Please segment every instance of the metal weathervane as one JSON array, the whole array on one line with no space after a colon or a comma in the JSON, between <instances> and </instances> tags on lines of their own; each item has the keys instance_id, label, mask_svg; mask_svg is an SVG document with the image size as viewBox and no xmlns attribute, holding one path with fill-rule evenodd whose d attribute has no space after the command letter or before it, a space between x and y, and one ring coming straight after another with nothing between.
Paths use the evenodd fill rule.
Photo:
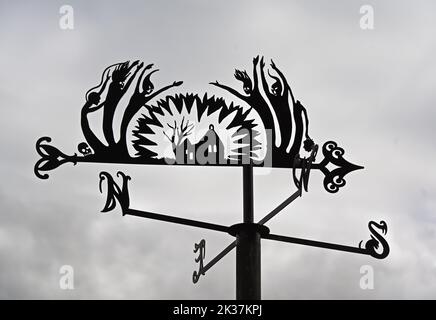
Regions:
<instances>
[{"instance_id":1,"label":"metal weathervane","mask_svg":"<svg viewBox=\"0 0 436 320\"><path fill-rule=\"evenodd\" d=\"M383 260L389 253L389 246L384 236L387 232L386 222L369 221L370 239L364 243L360 241L359 246L349 246L274 234L264 225L307 190L310 173L314 170L320 171L324 176L323 184L326 191L335 193L346 184L344 177L349 173L362 167L351 163L344 158L344 150L332 141L325 142L321 149L309 135L309 122L306 108L296 99L286 78L272 60L268 69L263 58L253 58L252 74L236 69L234 75L242 85L242 92L216 81L209 84L225 91L236 99L229 103L220 97L192 94L162 94L183 85L181 80L155 90L151 77L158 70L139 61L117 63L107 67L102 73L100 83L87 91L81 113L81 126L85 142L77 143L78 154L67 155L51 144L51 137L41 137L35 145L40 158L34 166L35 175L42 179L48 179L48 172L66 163L95 163L196 166L242 167L243 185L243 220L239 224L228 226L139 210L130 207L129 190L130 176L118 171L115 176L103 171L99 176L99 188L102 193L106 190L106 201L102 212L109 212L119 205L123 214L175 223L227 233L235 237L234 241L215 257L205 264L206 242L202 240L194 246L195 261L199 266L192 276L193 283L197 283L202 276L223 257L236 248L236 299L261 299L260 277L261 259L260 240L264 239L367 255ZM292 170L292 180L297 190L258 222L254 222L253 170L256 167L287 168ZM90 122L91 115L99 115L102 120L100 128L93 127ZM120 109L124 112L121 121L115 121L115 112ZM102 134L100 139L96 133L97 128Z\"/></svg>"}]
</instances>

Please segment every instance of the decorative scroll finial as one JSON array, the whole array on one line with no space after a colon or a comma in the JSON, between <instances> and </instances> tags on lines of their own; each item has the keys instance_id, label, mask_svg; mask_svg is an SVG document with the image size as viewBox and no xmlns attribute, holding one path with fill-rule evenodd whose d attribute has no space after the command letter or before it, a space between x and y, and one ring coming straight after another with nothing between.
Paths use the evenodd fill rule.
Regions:
<instances>
[{"instance_id":1,"label":"decorative scroll finial","mask_svg":"<svg viewBox=\"0 0 436 320\"><path fill-rule=\"evenodd\" d=\"M336 193L341 187L345 186L346 182L344 178L347 174L355 170L363 169L364 167L353 164L344 159L343 156L345 152L343 148L338 147L337 143L333 141L327 141L323 146L322 151L324 158L316 167L322 171L325 176L323 184L326 190L331 193ZM330 171L326 166L330 163L338 167Z\"/></svg>"},{"instance_id":2,"label":"decorative scroll finial","mask_svg":"<svg viewBox=\"0 0 436 320\"><path fill-rule=\"evenodd\" d=\"M196 263L199 263L199 267L198 271L194 271L192 277L193 283L197 283L201 275L205 275L204 268L204 262L206 250L206 243L204 239L202 239L199 243L194 245L194 253L198 253L198 257L194 259Z\"/></svg>"},{"instance_id":3,"label":"decorative scroll finial","mask_svg":"<svg viewBox=\"0 0 436 320\"><path fill-rule=\"evenodd\" d=\"M55 169L64 163L71 162L75 165L77 162L77 154L72 155L74 156L69 156L63 153L58 149L46 143L51 143L51 137L42 137L37 140L36 144L36 148L37 152L41 157L37 162L34 167L34 172L36 176L42 179L48 179L49 175L47 173L43 174L40 172L46 172ZM42 144L45 142L46 144Z\"/></svg>"}]
</instances>

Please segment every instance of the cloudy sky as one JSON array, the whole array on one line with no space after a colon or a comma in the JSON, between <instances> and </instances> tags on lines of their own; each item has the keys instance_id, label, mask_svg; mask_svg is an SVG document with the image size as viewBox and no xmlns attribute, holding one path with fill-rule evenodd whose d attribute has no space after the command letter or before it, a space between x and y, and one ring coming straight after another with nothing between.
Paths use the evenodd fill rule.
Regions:
<instances>
[{"instance_id":1,"label":"cloudy sky","mask_svg":"<svg viewBox=\"0 0 436 320\"><path fill-rule=\"evenodd\" d=\"M214 1L196 0L174 1L47 1L43 3L0 0L0 146L0 177L0 298L14 299L33 298L51 299L91 298L174 299L233 299L235 295L235 254L231 253L212 269L194 286L190 279L195 268L193 244L203 238L207 240L207 260L211 258L234 239L224 234L121 215L119 210L101 215L105 199L98 191L98 174L102 169L113 173L120 169L132 176L131 198L134 208L171 214L229 225L240 222L242 209L240 169L193 168L68 164L51 173L49 181L42 181L34 176L33 167L38 158L35 149L35 141L45 134L53 138L53 143L67 153L74 153L78 142L83 141L80 128L80 112L86 90L95 85L104 66L128 59L139 59L157 65L161 70L154 78L156 87L183 79L179 92L221 93L206 83L216 80L237 85L233 77L233 68L250 68L252 57L258 54L275 59L291 83L297 97L308 108L313 138L320 143L333 139L345 148L348 160L365 166L365 170L347 175L347 186L334 196L323 190L321 173L313 171L309 192L285 210L268 225L274 233L351 245L369 238L367 224L370 220L387 221L391 254L383 261L371 257L264 240L262 244L262 290L264 299L350 299L436 298L436 180L435 109L436 3L429 1ZM255 179L255 214L259 220L294 191L289 170L258 170ZM62 30L59 26L60 6L70 4L74 10L74 30ZM61 290L59 269L65 264L74 267L74 290ZM374 12L374 30L364 30L359 25L361 5L372 5ZM374 290L362 290L360 268L367 265L374 269Z\"/></svg>"}]
</instances>

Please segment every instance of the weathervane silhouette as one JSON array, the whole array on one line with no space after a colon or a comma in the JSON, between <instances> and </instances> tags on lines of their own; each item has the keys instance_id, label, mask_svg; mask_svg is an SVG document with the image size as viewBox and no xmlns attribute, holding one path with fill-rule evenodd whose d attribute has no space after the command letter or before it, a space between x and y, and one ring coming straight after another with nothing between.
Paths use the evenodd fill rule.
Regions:
<instances>
[{"instance_id":1,"label":"weathervane silhouette","mask_svg":"<svg viewBox=\"0 0 436 320\"><path fill-rule=\"evenodd\" d=\"M204 239L194 245L195 261L199 265L192 277L194 284L223 257L236 247L236 299L261 299L260 281L261 253L259 240L264 239L368 255L383 260L389 253L389 246L384 236L387 232L386 221L368 223L371 238L355 247L273 234L265 224L291 203L308 191L310 173L314 170L320 171L324 176L323 184L326 191L335 193L346 184L344 177L351 172L363 168L344 159L345 150L332 141L328 141L321 147L322 159L316 163L319 147L309 135L309 121L306 108L297 100L285 76L272 60L268 71L263 58L256 56L252 63L252 77L246 71L235 69L234 77L242 83L242 92L216 81L209 83L227 92L237 99L229 104L221 97L193 94L161 94L182 85L183 81L176 81L155 91L151 76L159 70L137 60L133 62L127 61L111 65L103 71L99 84L87 91L81 113L81 127L85 141L79 142L77 146L79 154L67 155L51 144L51 138L43 137L37 140L36 149L40 157L34 168L35 175L42 179L48 179L48 172L66 163L104 163L121 164L242 167L243 185L243 222L232 226L227 226L134 209L130 207L129 184L131 177L120 171L114 176L104 170L99 176L99 187L102 194L106 188L106 201L102 212L112 211L118 204L123 215L131 215L227 233L237 238L214 258L205 264L206 244ZM253 167L292 168L292 179L297 190L258 222L254 223ZM89 115L100 112L103 137L99 138L89 120ZM117 109L123 110L121 122L117 123L114 116ZM130 93L126 107L121 105L122 98Z\"/></svg>"}]
</instances>

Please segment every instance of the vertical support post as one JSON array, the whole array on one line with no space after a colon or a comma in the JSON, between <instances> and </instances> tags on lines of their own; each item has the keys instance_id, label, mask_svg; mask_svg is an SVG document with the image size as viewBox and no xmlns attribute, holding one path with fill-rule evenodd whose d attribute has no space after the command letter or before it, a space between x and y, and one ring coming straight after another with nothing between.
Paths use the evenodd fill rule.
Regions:
<instances>
[{"instance_id":1,"label":"vertical support post","mask_svg":"<svg viewBox=\"0 0 436 320\"><path fill-rule=\"evenodd\" d=\"M257 224L254 224L254 208L253 185L253 167L251 163L248 165L243 165L243 223L238 225L236 229L237 248L236 251L236 300L261 300L261 264L260 231Z\"/></svg>"},{"instance_id":2,"label":"vertical support post","mask_svg":"<svg viewBox=\"0 0 436 320\"><path fill-rule=\"evenodd\" d=\"M253 167L252 164L243 165L243 223L254 223L254 197L253 174Z\"/></svg>"}]
</instances>

